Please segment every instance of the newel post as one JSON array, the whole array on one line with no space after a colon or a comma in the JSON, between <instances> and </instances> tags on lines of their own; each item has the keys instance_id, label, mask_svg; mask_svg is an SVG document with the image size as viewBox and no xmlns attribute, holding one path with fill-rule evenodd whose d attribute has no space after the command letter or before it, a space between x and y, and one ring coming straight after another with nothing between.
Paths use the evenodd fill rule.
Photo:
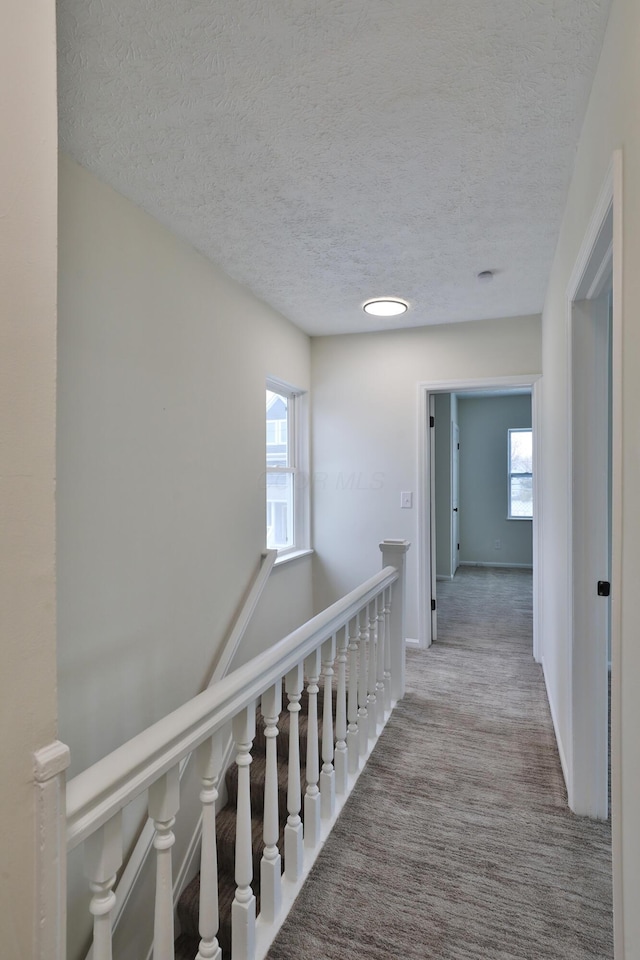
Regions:
<instances>
[{"instance_id":1,"label":"newel post","mask_svg":"<svg viewBox=\"0 0 640 960\"><path fill-rule=\"evenodd\" d=\"M379 544L382 555L382 567L393 566L398 570L398 579L392 584L388 636L391 672L391 698L396 701L402 698L405 692L405 654L406 650L405 631L406 562L406 554L410 546L409 540L386 540Z\"/></svg>"},{"instance_id":2,"label":"newel post","mask_svg":"<svg viewBox=\"0 0 640 960\"><path fill-rule=\"evenodd\" d=\"M66 784L65 773L70 761L69 747L57 740L34 754L34 777L36 794L35 811L37 826L37 915L35 919L34 944L34 960L63 960L66 956L66 865L67 859Z\"/></svg>"}]
</instances>

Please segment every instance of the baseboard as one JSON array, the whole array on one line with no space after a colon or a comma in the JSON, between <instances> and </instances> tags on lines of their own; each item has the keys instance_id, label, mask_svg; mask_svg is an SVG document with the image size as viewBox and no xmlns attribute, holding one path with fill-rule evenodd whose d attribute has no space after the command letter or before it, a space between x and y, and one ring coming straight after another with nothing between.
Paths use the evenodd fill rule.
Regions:
<instances>
[{"instance_id":1,"label":"baseboard","mask_svg":"<svg viewBox=\"0 0 640 960\"><path fill-rule=\"evenodd\" d=\"M565 785L569 798L571 794L569 776L569 770L563 743L560 733L554 702L551 696L545 666L544 655L541 660L541 664L547 697L557 746Z\"/></svg>"},{"instance_id":2,"label":"baseboard","mask_svg":"<svg viewBox=\"0 0 640 960\"><path fill-rule=\"evenodd\" d=\"M406 638L405 639L405 643L407 647L420 647L421 645L419 640L414 638L410 638L408 637Z\"/></svg>"},{"instance_id":3,"label":"baseboard","mask_svg":"<svg viewBox=\"0 0 640 960\"><path fill-rule=\"evenodd\" d=\"M509 569L522 569L533 570L533 564L510 563L475 561L460 561L459 566L474 567L487 567Z\"/></svg>"},{"instance_id":4,"label":"baseboard","mask_svg":"<svg viewBox=\"0 0 640 960\"><path fill-rule=\"evenodd\" d=\"M436 576L436 580L439 581L445 581L449 582L454 579L453 575L447 575L437 574Z\"/></svg>"}]
</instances>

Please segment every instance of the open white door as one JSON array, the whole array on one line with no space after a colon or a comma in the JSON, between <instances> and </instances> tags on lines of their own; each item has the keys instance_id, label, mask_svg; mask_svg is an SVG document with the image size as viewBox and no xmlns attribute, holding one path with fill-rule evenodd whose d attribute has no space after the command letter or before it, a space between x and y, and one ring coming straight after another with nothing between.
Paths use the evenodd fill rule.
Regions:
<instances>
[{"instance_id":1,"label":"open white door","mask_svg":"<svg viewBox=\"0 0 640 960\"><path fill-rule=\"evenodd\" d=\"M581 373L572 379L572 541L573 567L572 590L573 644L572 659L573 713L573 777L571 805L574 812L606 819L608 812L608 656L610 617L609 582L611 577L609 540L610 494L609 380L610 376L608 329L609 323L608 296L573 303L571 357L573 370Z\"/></svg>"},{"instance_id":2,"label":"open white door","mask_svg":"<svg viewBox=\"0 0 640 960\"><path fill-rule=\"evenodd\" d=\"M454 576L459 565L460 537L459 492L459 428L457 423L452 422L451 427L451 490L452 512L451 535L451 576Z\"/></svg>"},{"instance_id":3,"label":"open white door","mask_svg":"<svg viewBox=\"0 0 640 960\"><path fill-rule=\"evenodd\" d=\"M437 625L436 568L436 531L435 474L435 394L429 394L429 478L429 486L430 494L429 499L430 521L430 551L431 555L430 572L431 641L437 641Z\"/></svg>"},{"instance_id":4,"label":"open white door","mask_svg":"<svg viewBox=\"0 0 640 960\"><path fill-rule=\"evenodd\" d=\"M620 153L615 153L567 288L569 349L571 471L569 487L569 558L568 579L571 649L570 691L571 703L571 766L568 774L569 804L575 813L606 819L608 812L608 686L608 657L611 644L611 731L614 762L611 767L611 794L614 811L614 902L616 882L615 864L620 838L615 826L619 805L619 781L616 768L619 745L619 581L621 534L620 490L621 459L620 428L620 290L619 279L622 170Z\"/></svg>"}]
</instances>

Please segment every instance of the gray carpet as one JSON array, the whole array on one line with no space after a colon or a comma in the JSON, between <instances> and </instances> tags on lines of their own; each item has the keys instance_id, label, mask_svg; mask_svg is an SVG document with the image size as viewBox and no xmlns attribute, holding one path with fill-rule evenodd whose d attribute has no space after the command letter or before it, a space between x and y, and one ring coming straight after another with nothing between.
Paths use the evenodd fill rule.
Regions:
<instances>
[{"instance_id":1,"label":"gray carpet","mask_svg":"<svg viewBox=\"0 0 640 960\"><path fill-rule=\"evenodd\" d=\"M397 707L329 840L268 955L271 960L348 960L404 958L450 960L579 960L612 958L610 825L573 817L568 808L541 672L531 656L531 574L524 572L462 567L453 583L439 583L439 641L429 651L409 653L407 695Z\"/></svg>"}]
</instances>

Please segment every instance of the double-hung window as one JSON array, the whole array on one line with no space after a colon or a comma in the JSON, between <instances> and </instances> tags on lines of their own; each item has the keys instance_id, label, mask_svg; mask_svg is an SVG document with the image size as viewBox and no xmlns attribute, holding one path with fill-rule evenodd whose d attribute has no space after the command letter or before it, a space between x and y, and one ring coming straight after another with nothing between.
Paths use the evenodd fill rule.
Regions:
<instances>
[{"instance_id":1,"label":"double-hung window","mask_svg":"<svg viewBox=\"0 0 640 960\"><path fill-rule=\"evenodd\" d=\"M307 503L308 491L304 472L306 447L306 420L303 394L293 388L273 380L268 380L266 392L266 544L268 549L277 549L280 555L308 548L308 512Z\"/></svg>"},{"instance_id":2,"label":"double-hung window","mask_svg":"<svg viewBox=\"0 0 640 960\"><path fill-rule=\"evenodd\" d=\"M532 432L531 428L508 429L508 519L531 519L533 515L533 469Z\"/></svg>"}]
</instances>

